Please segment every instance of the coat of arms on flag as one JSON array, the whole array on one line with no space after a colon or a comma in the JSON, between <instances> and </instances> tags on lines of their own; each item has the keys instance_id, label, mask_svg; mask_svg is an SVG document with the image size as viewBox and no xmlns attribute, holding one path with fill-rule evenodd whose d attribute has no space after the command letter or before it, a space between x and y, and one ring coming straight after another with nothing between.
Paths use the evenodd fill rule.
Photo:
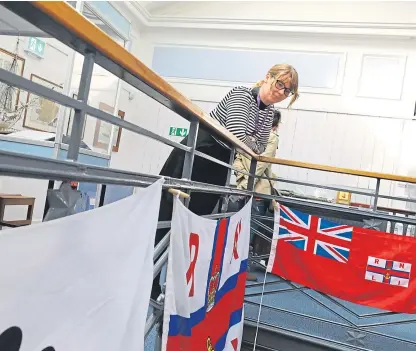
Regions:
<instances>
[{"instance_id":1,"label":"coat of arms on flag","mask_svg":"<svg viewBox=\"0 0 416 351\"><path fill-rule=\"evenodd\" d=\"M409 286L409 283L412 264L408 263L400 262L395 261L372 257L370 256L368 259L367 268L366 272L365 279L377 282L389 284L398 286L407 287Z\"/></svg>"},{"instance_id":2,"label":"coat of arms on flag","mask_svg":"<svg viewBox=\"0 0 416 351\"><path fill-rule=\"evenodd\" d=\"M243 306L250 234L251 200L240 211L229 218L214 220L203 218L192 213L181 203L179 199L175 198L172 222L172 227L166 283L166 287L162 345L162 350L173 351L179 350L188 351L196 350L219 351L225 350L236 351L240 350L243 324Z\"/></svg>"},{"instance_id":3,"label":"coat of arms on flag","mask_svg":"<svg viewBox=\"0 0 416 351\"><path fill-rule=\"evenodd\" d=\"M416 313L416 282L411 271L416 263L416 239L411 237L399 236L367 229L342 225L277 204L275 210L275 218L274 229L271 251L267 271L320 292L351 302L395 312Z\"/></svg>"}]
</instances>

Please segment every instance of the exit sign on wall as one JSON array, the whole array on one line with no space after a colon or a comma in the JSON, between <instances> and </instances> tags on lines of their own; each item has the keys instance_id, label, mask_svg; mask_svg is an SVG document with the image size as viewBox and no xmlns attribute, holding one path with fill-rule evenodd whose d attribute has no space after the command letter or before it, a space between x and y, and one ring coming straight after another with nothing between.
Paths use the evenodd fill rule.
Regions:
<instances>
[{"instance_id":1,"label":"exit sign on wall","mask_svg":"<svg viewBox=\"0 0 416 351\"><path fill-rule=\"evenodd\" d=\"M179 136L183 137L187 136L188 132L188 129L186 128L184 128L170 127L169 131L169 135L172 136Z\"/></svg>"},{"instance_id":2,"label":"exit sign on wall","mask_svg":"<svg viewBox=\"0 0 416 351\"><path fill-rule=\"evenodd\" d=\"M28 44L27 51L28 51L34 54L39 57L43 57L44 56L45 48L45 42L37 38L31 37L29 37L28 40Z\"/></svg>"}]
</instances>

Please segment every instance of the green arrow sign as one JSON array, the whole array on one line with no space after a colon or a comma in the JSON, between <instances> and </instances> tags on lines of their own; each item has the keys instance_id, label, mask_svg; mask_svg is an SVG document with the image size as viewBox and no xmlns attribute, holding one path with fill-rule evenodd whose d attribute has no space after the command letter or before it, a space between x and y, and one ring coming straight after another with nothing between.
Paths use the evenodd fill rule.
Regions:
<instances>
[{"instance_id":1,"label":"green arrow sign","mask_svg":"<svg viewBox=\"0 0 416 351\"><path fill-rule=\"evenodd\" d=\"M187 136L188 132L188 129L186 128L184 128L170 127L169 131L169 135L172 136L179 136L183 137Z\"/></svg>"},{"instance_id":2,"label":"green arrow sign","mask_svg":"<svg viewBox=\"0 0 416 351\"><path fill-rule=\"evenodd\" d=\"M45 46L45 42L37 38L31 37L29 37L28 42L28 51L38 56L42 57L44 56Z\"/></svg>"}]
</instances>

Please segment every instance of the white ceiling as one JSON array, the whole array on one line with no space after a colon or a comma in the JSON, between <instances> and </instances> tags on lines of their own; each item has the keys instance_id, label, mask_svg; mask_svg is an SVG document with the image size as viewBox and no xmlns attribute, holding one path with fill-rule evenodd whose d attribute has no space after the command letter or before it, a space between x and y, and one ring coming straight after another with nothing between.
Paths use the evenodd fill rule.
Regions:
<instances>
[{"instance_id":1,"label":"white ceiling","mask_svg":"<svg viewBox=\"0 0 416 351\"><path fill-rule=\"evenodd\" d=\"M150 19L156 20L171 19L221 19L225 20L244 21L251 20L261 23L265 21L316 21L363 23L399 23L416 24L416 1L342 1L338 0L324 1L295 1L290 1L133 1L146 11Z\"/></svg>"},{"instance_id":2,"label":"white ceiling","mask_svg":"<svg viewBox=\"0 0 416 351\"><path fill-rule=\"evenodd\" d=\"M0 35L14 35L44 37L51 37L30 23L23 19L4 7L0 5Z\"/></svg>"},{"instance_id":3,"label":"white ceiling","mask_svg":"<svg viewBox=\"0 0 416 351\"><path fill-rule=\"evenodd\" d=\"M345 35L361 36L368 35L385 37L416 38L416 0L410 1L383 1L379 0L365 1L342 1L338 0L322 1L275 1L130 1L129 5L134 8L140 22L146 28L187 28L256 31L267 31L291 33Z\"/></svg>"}]
</instances>

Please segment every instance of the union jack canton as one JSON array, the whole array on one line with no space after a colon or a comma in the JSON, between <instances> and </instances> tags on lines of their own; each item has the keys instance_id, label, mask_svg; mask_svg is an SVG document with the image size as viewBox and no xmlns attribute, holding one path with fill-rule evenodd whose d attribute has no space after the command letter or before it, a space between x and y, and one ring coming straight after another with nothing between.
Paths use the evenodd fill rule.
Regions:
<instances>
[{"instance_id":1,"label":"union jack canton","mask_svg":"<svg viewBox=\"0 0 416 351\"><path fill-rule=\"evenodd\" d=\"M323 257L344 263L348 262L350 250L350 244L352 240L352 227L346 225L342 225L325 220L318 217L306 214L279 204L279 221L278 242L283 241L295 246L298 249Z\"/></svg>"}]
</instances>

